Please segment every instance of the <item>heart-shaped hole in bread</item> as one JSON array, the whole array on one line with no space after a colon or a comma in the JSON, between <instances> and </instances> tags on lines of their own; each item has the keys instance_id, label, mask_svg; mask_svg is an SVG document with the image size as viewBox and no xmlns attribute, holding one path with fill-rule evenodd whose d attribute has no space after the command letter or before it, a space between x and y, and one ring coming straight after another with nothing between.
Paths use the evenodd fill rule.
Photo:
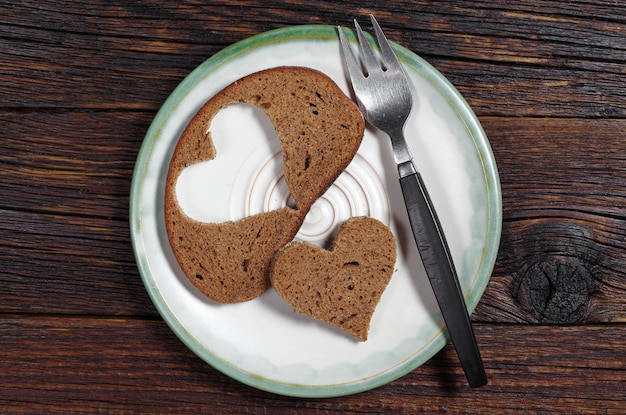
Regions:
<instances>
[{"instance_id":1,"label":"heart-shaped hole in bread","mask_svg":"<svg viewBox=\"0 0 626 415\"><path fill-rule=\"evenodd\" d=\"M252 202L246 198L246 189L250 189L250 183L258 183L265 188L260 188L255 196L260 199L264 199L262 192L268 192L267 180L275 181L283 176L282 157L277 157L281 150L277 134L268 116L260 109L252 105L242 103L230 105L219 110L210 124L210 134L212 143L215 148L216 155L213 159L195 163L183 169L177 180L176 187L177 202L187 216L198 221L208 223L219 223L228 220L240 220L249 215L249 207ZM262 213L258 207L254 213ZM255 200L256 205L263 202ZM275 204L274 209L282 207ZM247 145L241 145L243 139Z\"/></svg>"},{"instance_id":2,"label":"heart-shaped hole in bread","mask_svg":"<svg viewBox=\"0 0 626 415\"><path fill-rule=\"evenodd\" d=\"M348 219L340 228L331 246L328 250L303 242L292 242L280 250L275 258L270 271L270 277L272 284L280 296L299 312L341 328L363 342L367 340L371 318L379 301L393 274L396 258L396 246L395 239L390 229L378 220L366 216Z\"/></svg>"}]
</instances>

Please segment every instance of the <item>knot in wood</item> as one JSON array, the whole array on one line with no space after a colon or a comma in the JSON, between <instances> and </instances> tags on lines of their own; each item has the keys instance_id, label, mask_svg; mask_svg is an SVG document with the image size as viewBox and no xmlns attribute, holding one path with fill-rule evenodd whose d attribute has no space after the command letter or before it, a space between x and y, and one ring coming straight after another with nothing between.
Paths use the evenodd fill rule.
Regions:
<instances>
[{"instance_id":1,"label":"knot in wood","mask_svg":"<svg viewBox=\"0 0 626 415\"><path fill-rule=\"evenodd\" d=\"M597 289L596 281L586 267L578 259L566 257L558 257L535 263L527 269L519 282L516 295L517 299L534 313L540 322L550 324L571 324L580 321L586 311L591 292Z\"/></svg>"}]
</instances>

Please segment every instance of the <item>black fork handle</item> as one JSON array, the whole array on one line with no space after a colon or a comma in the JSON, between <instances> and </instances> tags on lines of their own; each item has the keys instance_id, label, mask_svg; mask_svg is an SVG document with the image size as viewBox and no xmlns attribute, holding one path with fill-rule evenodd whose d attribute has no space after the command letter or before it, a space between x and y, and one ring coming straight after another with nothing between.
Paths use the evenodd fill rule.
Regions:
<instances>
[{"instance_id":1,"label":"black fork handle","mask_svg":"<svg viewBox=\"0 0 626 415\"><path fill-rule=\"evenodd\" d=\"M413 172L400 178L400 182L413 234L424 266L451 338L470 386L474 388L487 384L487 378L479 350L456 272L442 228L421 176L419 172Z\"/></svg>"}]
</instances>

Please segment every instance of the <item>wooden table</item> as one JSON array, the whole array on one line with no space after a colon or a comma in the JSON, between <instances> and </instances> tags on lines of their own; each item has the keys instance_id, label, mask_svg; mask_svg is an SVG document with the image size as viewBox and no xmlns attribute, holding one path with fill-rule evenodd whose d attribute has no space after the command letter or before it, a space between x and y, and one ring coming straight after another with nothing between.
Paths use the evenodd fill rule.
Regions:
<instances>
[{"instance_id":1,"label":"wooden table","mask_svg":"<svg viewBox=\"0 0 626 415\"><path fill-rule=\"evenodd\" d=\"M0 11L0 413L221 413L225 414L416 413L626 413L626 17L626 7L620 0L587 2L521 0L508 2L402 1L224 1L220 2L110 1L87 0L79 2L1 1ZM504 218L501 245L493 276L472 318L490 380L488 387L468 389L450 344L417 370L380 388L351 396L328 399L294 399L260 391L231 380L199 359L170 331L150 301L135 264L128 225L131 175L144 135L161 104L190 71L227 45L270 29L299 24L350 25L353 16L363 20L372 11L391 38L427 59L459 89L477 114L489 138L498 165L503 194Z\"/></svg>"}]
</instances>

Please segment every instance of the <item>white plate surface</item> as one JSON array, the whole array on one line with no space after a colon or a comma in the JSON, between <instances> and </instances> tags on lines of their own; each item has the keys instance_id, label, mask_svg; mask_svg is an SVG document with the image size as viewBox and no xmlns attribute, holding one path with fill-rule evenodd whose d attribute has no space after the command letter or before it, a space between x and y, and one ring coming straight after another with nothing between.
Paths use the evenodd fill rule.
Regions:
<instances>
[{"instance_id":1,"label":"white plate surface","mask_svg":"<svg viewBox=\"0 0 626 415\"><path fill-rule=\"evenodd\" d=\"M213 367L242 382L261 389L292 396L339 396L367 390L391 381L420 366L442 348L447 338L438 308L412 240L387 136L368 128L358 155L327 193L313 206L297 238L319 245L326 244L338 225L350 216L370 215L389 225L398 240L397 268L374 314L367 342L359 342L335 328L296 313L271 289L253 301L231 305L219 305L207 299L190 284L177 265L166 236L163 214L164 181L173 150L186 123L209 98L233 81L258 70L283 65L307 66L325 72L350 96L341 57L336 28L328 26L296 26L267 32L234 44L207 60L185 79L163 105L147 133L136 164L131 193L131 230L137 263L147 291L166 322L188 347ZM443 224L470 312L475 308L491 275L500 239L501 223L501 196L497 170L486 135L466 101L442 75L417 55L394 44L414 88L414 107L404 132ZM215 159L187 168L180 177L176 190L182 207L188 215L202 221L224 222L285 205L289 191L283 181L280 146L269 122L261 111L241 104L220 111L211 126L218 154Z\"/></svg>"}]
</instances>

